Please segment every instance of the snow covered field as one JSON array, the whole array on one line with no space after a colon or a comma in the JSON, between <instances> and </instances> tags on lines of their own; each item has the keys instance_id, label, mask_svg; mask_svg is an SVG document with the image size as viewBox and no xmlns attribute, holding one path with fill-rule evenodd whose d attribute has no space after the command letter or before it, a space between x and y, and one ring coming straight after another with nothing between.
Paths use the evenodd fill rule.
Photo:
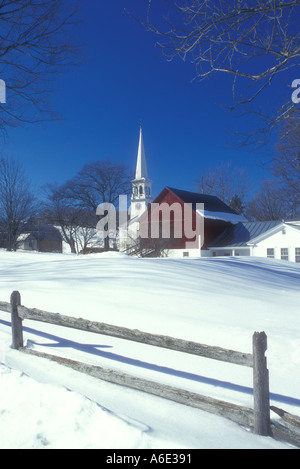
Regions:
<instances>
[{"instance_id":1,"label":"snow covered field","mask_svg":"<svg viewBox=\"0 0 300 469\"><path fill-rule=\"evenodd\" d=\"M120 254L86 256L26 253L7 253L0 250L0 301L9 301L12 290L19 290L25 306L127 327L251 353L253 331L266 331L268 338L268 367L270 371L271 403L300 416L300 266L289 262L250 258L194 259L136 259ZM244 448L291 448L288 444L257 436L222 418L142 393L100 381L42 359L11 350L10 316L0 311L0 448L103 448L107 449ZM252 374L250 369L115 339L24 320L24 336L27 347L106 367L235 403L252 407Z\"/></svg>"}]
</instances>

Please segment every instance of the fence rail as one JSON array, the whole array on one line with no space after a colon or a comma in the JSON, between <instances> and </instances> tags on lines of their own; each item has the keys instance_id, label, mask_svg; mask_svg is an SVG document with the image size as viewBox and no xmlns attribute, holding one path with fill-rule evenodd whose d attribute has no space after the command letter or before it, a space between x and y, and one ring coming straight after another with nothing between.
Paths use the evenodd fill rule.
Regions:
<instances>
[{"instance_id":1,"label":"fence rail","mask_svg":"<svg viewBox=\"0 0 300 469\"><path fill-rule=\"evenodd\" d=\"M109 382L136 389L225 417L239 424L252 428L256 434L266 436L275 435L295 444L300 443L300 435L295 439L283 429L271 425L270 414L269 383L269 374L265 355L267 348L267 337L265 332L255 332L252 339L253 353L249 354L206 345L166 336L151 334L137 330L130 329L84 319L71 317L36 309L30 309L21 305L21 295L16 291L12 293L10 303L0 302L0 310L11 313L12 337L12 348L28 354L50 359L81 372L88 374ZM23 333L23 319L37 321L94 333L168 349L252 368L253 372L253 409L243 407L233 404L172 387L114 371L68 359L24 348Z\"/></svg>"},{"instance_id":2,"label":"fence rail","mask_svg":"<svg viewBox=\"0 0 300 469\"><path fill-rule=\"evenodd\" d=\"M11 312L11 304L9 303L0 301L0 311L3 311L9 313Z\"/></svg>"},{"instance_id":3,"label":"fence rail","mask_svg":"<svg viewBox=\"0 0 300 469\"><path fill-rule=\"evenodd\" d=\"M36 309L29 309L23 306L18 306L18 314L21 319L25 319L49 323L61 326L90 332L136 342L159 347L195 355L235 364L253 367L253 356L250 354L246 354L239 352L192 342L161 335L156 335L136 330L129 329L124 327L121 328L113 325L91 321L80 318L80 319L68 316L65 316Z\"/></svg>"}]
</instances>

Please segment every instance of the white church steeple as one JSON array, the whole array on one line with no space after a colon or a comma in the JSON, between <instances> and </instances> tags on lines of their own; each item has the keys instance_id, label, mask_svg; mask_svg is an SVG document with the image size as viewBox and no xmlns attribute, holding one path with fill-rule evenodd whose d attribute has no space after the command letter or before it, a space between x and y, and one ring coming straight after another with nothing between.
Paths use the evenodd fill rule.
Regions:
<instances>
[{"instance_id":1,"label":"white church steeple","mask_svg":"<svg viewBox=\"0 0 300 469\"><path fill-rule=\"evenodd\" d=\"M148 174L146 160L144 146L143 138L142 127L140 127L140 136L139 141L138 154L136 172L136 180L142 179L146 179L148 178Z\"/></svg>"},{"instance_id":2,"label":"white church steeple","mask_svg":"<svg viewBox=\"0 0 300 469\"><path fill-rule=\"evenodd\" d=\"M141 215L147 208L152 201L152 195L151 190L152 182L148 178L148 174L145 153L143 139L143 135L142 128L141 126L140 131L136 171L135 179L132 182L131 210L130 216L131 220L136 217Z\"/></svg>"}]
</instances>

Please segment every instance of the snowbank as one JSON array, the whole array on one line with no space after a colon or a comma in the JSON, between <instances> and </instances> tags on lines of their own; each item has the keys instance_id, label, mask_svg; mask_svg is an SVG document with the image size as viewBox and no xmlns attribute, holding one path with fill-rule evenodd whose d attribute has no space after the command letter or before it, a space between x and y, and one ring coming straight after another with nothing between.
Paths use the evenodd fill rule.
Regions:
<instances>
[{"instance_id":1,"label":"snowbank","mask_svg":"<svg viewBox=\"0 0 300 469\"><path fill-rule=\"evenodd\" d=\"M300 416L300 314L300 266L288 262L249 258L195 259L136 259L114 253L86 256L0 252L0 300L8 302L12 290L19 290L26 306L176 337L251 353L252 332L265 330L268 336L268 361L272 404ZM0 312L0 448L271 448L286 448L290 446L269 439L255 436L234 424L216 416L81 375L56 364L10 350L9 314ZM132 343L24 320L24 335L28 347L111 368L243 405L252 407L252 378L250 369Z\"/></svg>"}]
</instances>

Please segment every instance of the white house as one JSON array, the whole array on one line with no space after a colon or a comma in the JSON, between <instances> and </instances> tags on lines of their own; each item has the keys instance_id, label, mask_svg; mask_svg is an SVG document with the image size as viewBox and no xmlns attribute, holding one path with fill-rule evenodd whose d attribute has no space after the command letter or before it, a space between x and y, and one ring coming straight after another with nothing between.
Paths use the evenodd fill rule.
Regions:
<instances>
[{"instance_id":1,"label":"white house","mask_svg":"<svg viewBox=\"0 0 300 469\"><path fill-rule=\"evenodd\" d=\"M252 256L279 259L300 263L300 221L268 221L264 222L246 222L233 225L228 228L208 246L212 256Z\"/></svg>"}]
</instances>

